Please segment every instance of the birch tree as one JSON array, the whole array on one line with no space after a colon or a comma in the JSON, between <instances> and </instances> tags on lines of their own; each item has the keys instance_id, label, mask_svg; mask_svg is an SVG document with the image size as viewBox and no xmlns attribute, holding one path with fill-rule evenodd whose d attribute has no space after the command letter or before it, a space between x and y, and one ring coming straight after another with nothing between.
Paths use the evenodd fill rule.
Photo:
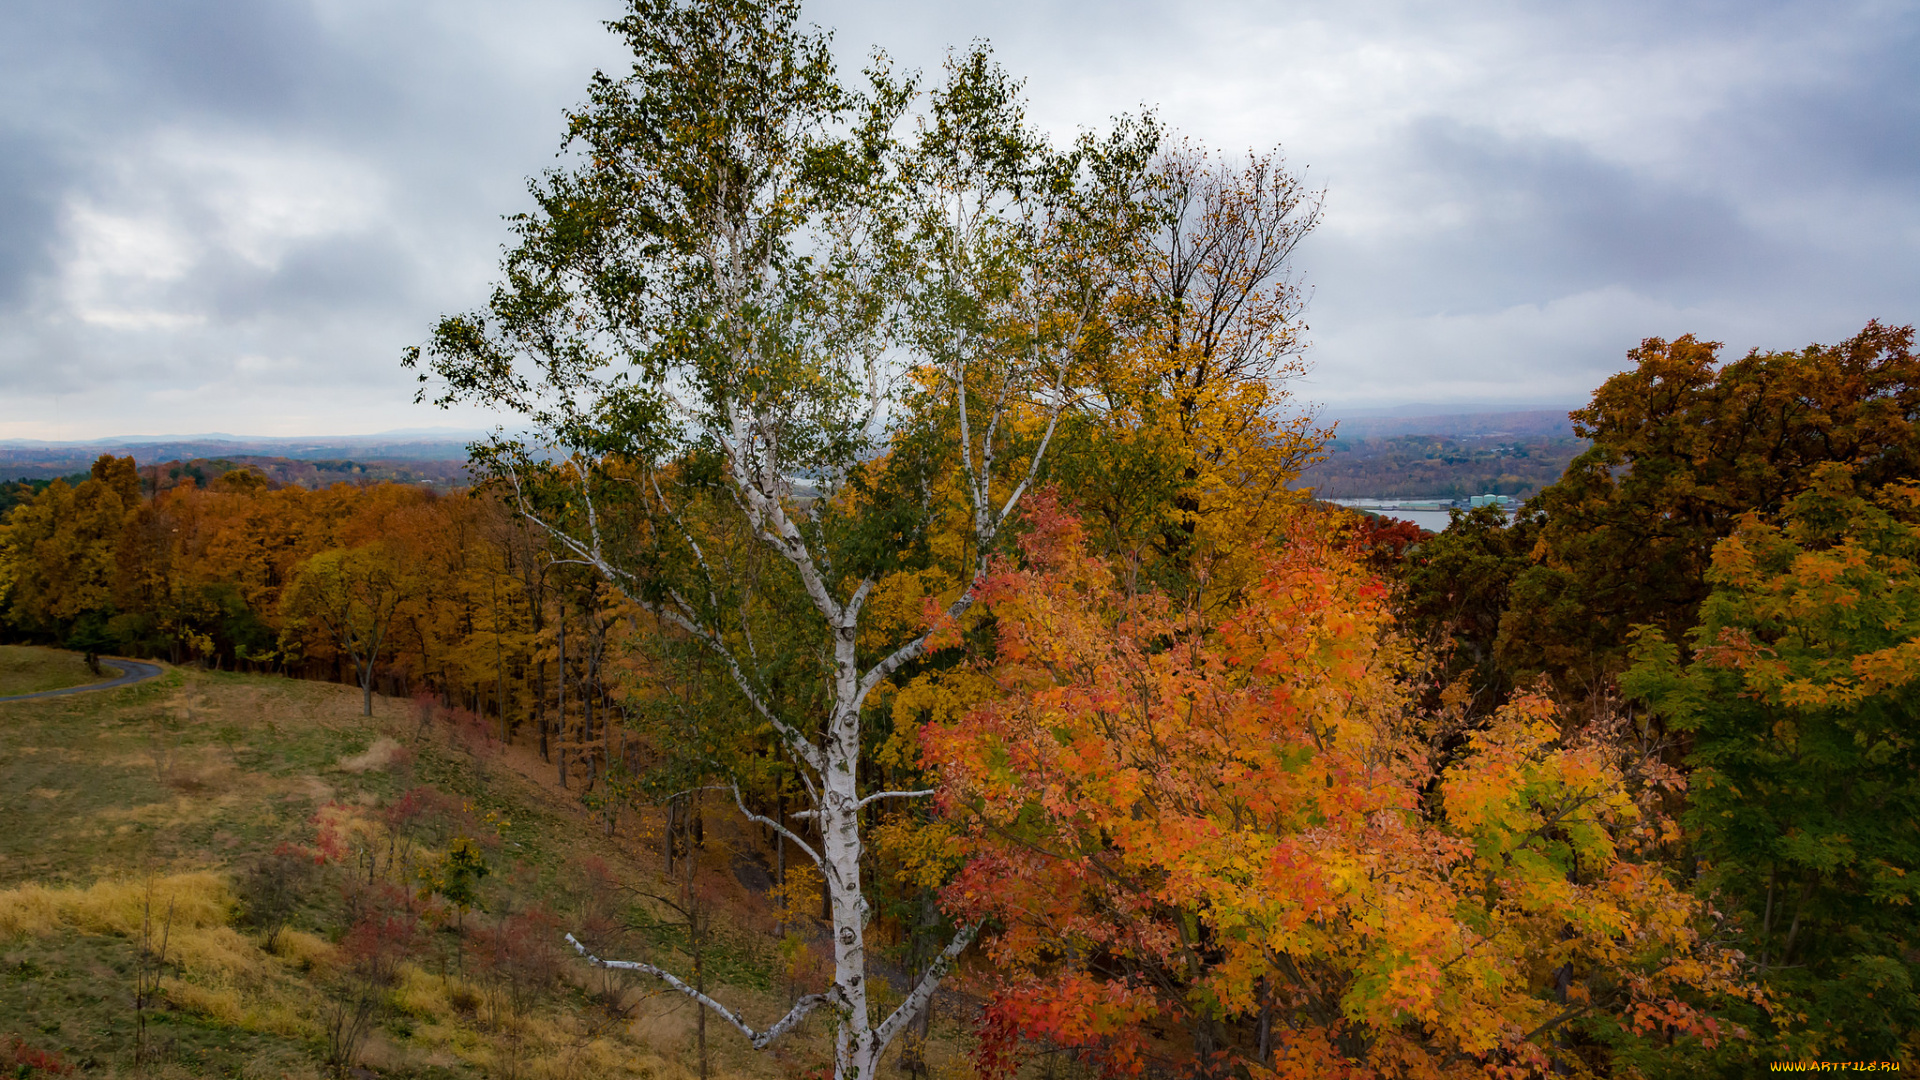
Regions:
<instances>
[{"instance_id":1,"label":"birch tree","mask_svg":"<svg viewBox=\"0 0 1920 1080\"><path fill-rule=\"evenodd\" d=\"M634 50L629 74L595 76L589 102L569 117L569 163L531 185L539 209L513 220L518 237L487 311L441 320L427 349L408 356L445 401L475 400L516 411L531 434L478 448L515 505L571 562L592 569L658 624L709 651L738 709L797 773L809 804L782 823L755 812L733 783L736 807L816 863L828 887L834 981L763 1026L646 960L588 959L659 978L765 1049L816 1008L834 1013L836 1077L872 1077L890 1043L920 1014L976 929L962 926L897 1007L882 1017L870 1006L861 810L883 801L927 797L931 791L869 789L861 779L874 691L928 656L930 635L967 611L1011 520L1040 477L1056 429L1103 338L1107 304L1123 282L1140 177L1157 133L1139 122L1055 151L1028 128L1014 84L981 48L955 57L930 91L875 56L858 91L838 81L824 34L800 30L797 5L783 0L639 0L614 27ZM926 615L904 631L873 614L881 596L892 610L917 602Z\"/></svg>"}]
</instances>

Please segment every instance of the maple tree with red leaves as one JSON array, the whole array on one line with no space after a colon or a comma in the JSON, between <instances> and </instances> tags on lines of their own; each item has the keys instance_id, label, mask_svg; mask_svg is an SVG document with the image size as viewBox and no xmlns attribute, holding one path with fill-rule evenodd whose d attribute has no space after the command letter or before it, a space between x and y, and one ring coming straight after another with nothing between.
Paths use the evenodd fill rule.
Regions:
<instances>
[{"instance_id":1,"label":"maple tree with red leaves","mask_svg":"<svg viewBox=\"0 0 1920 1080\"><path fill-rule=\"evenodd\" d=\"M957 720L927 725L920 737L965 861L943 895L955 918L995 928L983 940L992 975L983 1060L990 1067L1010 1064L1015 1035L1078 1051L1117 1074L1167 1066L1199 1075L1390 1077L1599 1075L1608 1056L1602 1041L1651 1035L1713 1042L1736 1034L1707 1007L1715 997L1752 995L1739 976L1740 955L1712 938L1713 912L1673 882L1656 857L1675 829L1656 809L1656 794L1681 779L1633 753L1614 729L1568 730L1545 698L1524 695L1464 735L1465 749L1444 760L1436 749L1459 717L1420 715L1410 703L1421 660L1390 634L1385 590L1326 519L1302 513L1241 605L1210 618L1149 591L1128 591L1108 564L1089 554L1078 522L1051 497L1035 501L1019 566L1003 565L981 597L996 627L995 694Z\"/></svg>"}]
</instances>

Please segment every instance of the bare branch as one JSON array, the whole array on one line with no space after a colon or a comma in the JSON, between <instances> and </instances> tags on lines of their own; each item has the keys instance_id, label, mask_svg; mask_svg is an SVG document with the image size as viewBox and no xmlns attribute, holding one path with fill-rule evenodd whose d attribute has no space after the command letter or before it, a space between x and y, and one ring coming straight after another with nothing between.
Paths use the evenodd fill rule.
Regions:
<instances>
[{"instance_id":1,"label":"bare branch","mask_svg":"<svg viewBox=\"0 0 1920 1080\"><path fill-rule=\"evenodd\" d=\"M961 928L950 943L934 961L926 974L903 1001L876 1031L875 1044L883 1052L893 1039L925 1008L953 963L976 937L978 925Z\"/></svg>"},{"instance_id":2,"label":"bare branch","mask_svg":"<svg viewBox=\"0 0 1920 1080\"><path fill-rule=\"evenodd\" d=\"M777 821L753 812L746 807L737 783L734 783L732 790L741 813L751 821L770 827L798 846L815 864L824 868L825 864L819 854L799 836ZM798 817L803 815L797 814L791 816Z\"/></svg>"},{"instance_id":3,"label":"bare branch","mask_svg":"<svg viewBox=\"0 0 1920 1080\"><path fill-rule=\"evenodd\" d=\"M731 1010L662 968L640 961L604 960L594 955L569 932L565 938L587 962L606 969L634 971L653 976L716 1014L744 1035L756 1049L762 1050L821 1005L833 1004L838 1000L831 994L811 994L801 998L787 1015L767 1029L756 1032Z\"/></svg>"},{"instance_id":4,"label":"bare branch","mask_svg":"<svg viewBox=\"0 0 1920 1080\"><path fill-rule=\"evenodd\" d=\"M860 809L875 801L890 798L919 798L931 796L936 794L936 789L926 789L911 791L888 791L871 794L859 800L855 809Z\"/></svg>"}]
</instances>

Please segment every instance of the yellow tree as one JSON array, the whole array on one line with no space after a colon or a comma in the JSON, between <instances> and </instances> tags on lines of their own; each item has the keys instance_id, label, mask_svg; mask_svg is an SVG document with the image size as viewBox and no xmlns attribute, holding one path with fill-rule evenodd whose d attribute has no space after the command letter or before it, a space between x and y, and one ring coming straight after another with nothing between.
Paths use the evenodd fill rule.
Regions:
<instances>
[{"instance_id":1,"label":"yellow tree","mask_svg":"<svg viewBox=\"0 0 1920 1080\"><path fill-rule=\"evenodd\" d=\"M1222 573L1249 541L1272 535L1290 499L1286 489L1327 437L1305 414L1289 413L1286 383L1306 371L1301 358L1304 294L1290 271L1291 255L1320 220L1321 201L1271 153L1231 164L1184 145L1162 154L1139 197L1158 229L1141 233L1132 284L1115 310L1110 351L1079 412L1073 444L1059 471L1091 517L1105 525L1105 544L1146 566L1149 573L1186 590L1208 576L1217 578L1212 594L1226 595L1240 576Z\"/></svg>"},{"instance_id":2,"label":"yellow tree","mask_svg":"<svg viewBox=\"0 0 1920 1080\"><path fill-rule=\"evenodd\" d=\"M9 615L14 625L37 633L67 636L84 615L102 619L111 611L117 552L125 519L140 503L138 475L132 458L104 456L95 461L88 479L73 487L58 479L29 503L16 507L10 516L0 559L9 567L5 575L12 580Z\"/></svg>"},{"instance_id":3,"label":"yellow tree","mask_svg":"<svg viewBox=\"0 0 1920 1080\"><path fill-rule=\"evenodd\" d=\"M385 649L397 609L418 586L408 568L387 543L377 542L347 549L331 549L315 555L299 566L281 604L288 625L284 633L296 641L315 640L350 659L363 690L363 714L371 716L374 667Z\"/></svg>"}]
</instances>

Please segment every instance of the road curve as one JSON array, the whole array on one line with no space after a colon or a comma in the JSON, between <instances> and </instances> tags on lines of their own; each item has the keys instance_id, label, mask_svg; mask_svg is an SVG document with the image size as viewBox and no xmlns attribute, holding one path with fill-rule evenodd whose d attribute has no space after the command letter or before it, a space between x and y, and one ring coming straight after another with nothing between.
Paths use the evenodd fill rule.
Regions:
<instances>
[{"instance_id":1,"label":"road curve","mask_svg":"<svg viewBox=\"0 0 1920 1080\"><path fill-rule=\"evenodd\" d=\"M62 696L130 685L156 678L163 673L161 667L155 664L127 659L101 657L102 666L118 669L121 673L113 679L77 686L45 691L29 694L0 697L0 703Z\"/></svg>"}]
</instances>

